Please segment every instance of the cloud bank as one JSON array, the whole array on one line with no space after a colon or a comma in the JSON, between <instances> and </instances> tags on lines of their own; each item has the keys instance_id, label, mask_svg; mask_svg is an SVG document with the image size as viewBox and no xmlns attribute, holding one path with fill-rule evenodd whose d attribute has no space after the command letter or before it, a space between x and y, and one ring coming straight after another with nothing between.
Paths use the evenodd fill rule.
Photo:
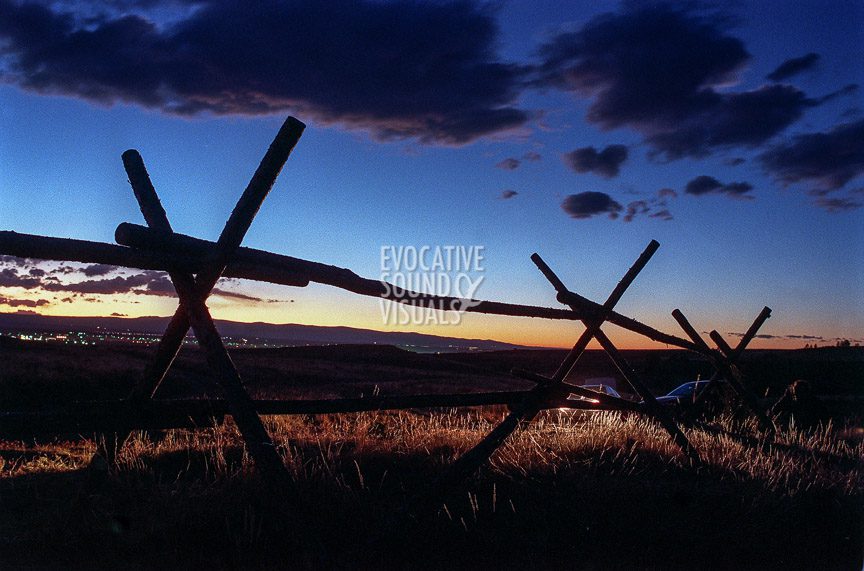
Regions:
<instances>
[{"instance_id":1,"label":"cloud bank","mask_svg":"<svg viewBox=\"0 0 864 571\"><path fill-rule=\"evenodd\" d=\"M494 51L499 31L490 8L466 0L438 3L416 1L389 3L366 0L335 0L331 2L286 2L263 0L253 3L202 0L170 22L160 24L154 15L165 2L128 3L119 7L136 12L104 10L83 16L85 8L77 5L78 14L59 4L0 0L0 58L3 80L40 93L70 95L102 104L131 103L173 114L260 115L291 110L330 123L363 129L382 139L413 137L425 142L462 145L484 135L522 126L530 116L515 105L524 72L523 66L499 61Z\"/></svg>"},{"instance_id":2,"label":"cloud bank","mask_svg":"<svg viewBox=\"0 0 864 571\"><path fill-rule=\"evenodd\" d=\"M766 142L801 117L805 110L820 103L793 86L776 84L738 92L721 89L736 81L739 73L750 57L742 42L728 32L729 21L714 14L698 13L688 4L633 3L626 4L621 12L604 14L593 18L579 30L558 35L541 47L538 54L542 61L535 79L535 85L567 90L592 100L587 119L605 130L628 127L642 134L655 155L671 159L706 156L719 149L734 147L756 147Z\"/></svg>"}]
</instances>

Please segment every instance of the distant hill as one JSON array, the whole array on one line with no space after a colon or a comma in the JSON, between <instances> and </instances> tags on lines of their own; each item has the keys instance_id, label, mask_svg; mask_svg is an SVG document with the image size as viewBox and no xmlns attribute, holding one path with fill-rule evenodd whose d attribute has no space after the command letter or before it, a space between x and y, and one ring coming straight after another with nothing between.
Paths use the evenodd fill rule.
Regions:
<instances>
[{"instance_id":1,"label":"distant hill","mask_svg":"<svg viewBox=\"0 0 864 571\"><path fill-rule=\"evenodd\" d=\"M217 327L223 336L263 340L269 343L287 346L342 344L387 344L422 352L444 351L449 352L504 350L525 347L492 340L466 339L407 332L387 332L347 327L335 327L294 324L248 323L224 320L216 320ZM153 316L135 318L113 317L65 317L49 316L27 313L0 313L0 332L39 332L52 333L74 331L92 332L107 331L152 334L161 334L164 330L170 318Z\"/></svg>"}]
</instances>

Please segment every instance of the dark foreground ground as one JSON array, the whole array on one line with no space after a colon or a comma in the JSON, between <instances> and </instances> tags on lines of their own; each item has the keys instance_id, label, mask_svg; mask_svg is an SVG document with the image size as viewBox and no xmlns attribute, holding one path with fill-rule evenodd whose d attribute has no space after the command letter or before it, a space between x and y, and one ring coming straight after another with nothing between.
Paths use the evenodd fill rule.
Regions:
<instances>
[{"instance_id":1,"label":"dark foreground ground","mask_svg":"<svg viewBox=\"0 0 864 571\"><path fill-rule=\"evenodd\" d=\"M860 411L843 398L830 427L808 431L784 430L772 445L762 445L750 422L723 417L712 424L722 432L686 431L705 461L701 467L690 466L656 425L633 416L548 412L499 451L478 477L442 496L431 485L455 458L488 432L505 411L494 408L473 411L421 411L271 418L267 421L299 489L302 506L290 503L259 480L232 426L136 437L121 453L117 471L89 461L95 449L91 439L78 437L44 442L0 442L0 569L330 568L531 569L861 569L864 446L860 440ZM385 347L323 347L233 352L251 392L260 398L354 396L361 394L526 388L497 372L518 366L548 373L557 365L561 352L516 352L452 356L416 355ZM149 349L45 346L0 345L0 401L10 408L29 408L76 398L123 397L145 364ZM845 397L856 394L862 382L860 353L756 354L744 367L759 394L779 392L784 382L807 377L822 394ZM708 370L677 351L628 356L660 392ZM202 361L187 350L161 393L167 397L212 393ZM600 354L589 354L579 371L585 376L613 375ZM759 376L760 366L772 372Z\"/></svg>"}]
</instances>

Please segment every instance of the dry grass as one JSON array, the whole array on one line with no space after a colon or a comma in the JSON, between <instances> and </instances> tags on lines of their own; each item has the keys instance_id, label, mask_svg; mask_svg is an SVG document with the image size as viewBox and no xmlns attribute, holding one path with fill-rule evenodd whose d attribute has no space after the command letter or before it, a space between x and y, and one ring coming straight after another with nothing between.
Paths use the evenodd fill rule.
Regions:
<instances>
[{"instance_id":1,"label":"dry grass","mask_svg":"<svg viewBox=\"0 0 864 571\"><path fill-rule=\"evenodd\" d=\"M308 510L302 517L289 516L255 474L232 426L194 432L172 431L156 442L140 434L121 452L116 474L103 465L87 466L95 447L89 440L30 446L12 443L0 445L0 560L6 568L297 568L310 567L315 559L307 539L315 535L326 567L345 568L839 568L861 568L863 445L843 443L830 428L814 432L787 431L770 447L728 435L692 430L688 433L706 461L701 467L689 466L660 427L638 418L609 413L579 416L551 411L509 441L479 477L436 503L427 504L429 485L460 454L485 434L503 412L488 410L482 413L393 413L271 418L268 422ZM740 433L727 419L720 428Z\"/></svg>"}]
</instances>

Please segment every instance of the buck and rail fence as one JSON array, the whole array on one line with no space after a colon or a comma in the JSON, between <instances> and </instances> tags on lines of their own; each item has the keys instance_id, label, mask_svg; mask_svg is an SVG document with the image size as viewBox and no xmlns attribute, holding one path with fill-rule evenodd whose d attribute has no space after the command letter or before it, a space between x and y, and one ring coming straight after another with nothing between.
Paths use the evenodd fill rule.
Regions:
<instances>
[{"instance_id":1,"label":"buck and rail fence","mask_svg":"<svg viewBox=\"0 0 864 571\"><path fill-rule=\"evenodd\" d=\"M646 415L660 423L692 463L701 460L676 419L658 401L601 327L608 322L657 342L696 353L712 362L715 372L702 396L709 393L710 386L724 378L740 397L740 401L756 415L768 435L774 426L745 386L736 362L772 312L765 307L733 349L715 330L709 334L717 348L711 348L678 308L671 313L687 338L666 333L614 310L617 303L660 246L655 240L648 245L603 303L596 303L568 289L539 254L530 258L551 284L563 308L549 308L415 292L378 280L364 278L348 269L241 246L241 242L306 126L290 116L283 124L231 214L217 242L206 241L174 232L137 150L123 153L123 164L147 226L122 223L116 229L114 244L0 231L0 254L33 259L106 264L144 270L167 271L178 295L179 305L157 346L156 351L129 397L122 400L80 401L49 409L0 411L0 438L21 439L60 433L103 434L103 454L111 461L132 430L207 427L227 416L232 417L258 470L276 483L290 486L290 477L260 417L264 415L343 413L395 409L507 405L510 412L486 437L454 462L446 479L457 482L475 472L514 431L530 422L542 410L554 408L628 411ZM579 321L585 328L552 377L514 368L510 374L536 384L531 390L348 398L317 400L253 400L245 389L205 303L218 280L224 276L304 288L311 282L342 288L355 294L443 311L455 310L515 317ZM153 399L191 328L205 354L207 364L224 395L222 399ZM636 402L577 386L566 381L591 341L596 340L641 400Z\"/></svg>"}]
</instances>

